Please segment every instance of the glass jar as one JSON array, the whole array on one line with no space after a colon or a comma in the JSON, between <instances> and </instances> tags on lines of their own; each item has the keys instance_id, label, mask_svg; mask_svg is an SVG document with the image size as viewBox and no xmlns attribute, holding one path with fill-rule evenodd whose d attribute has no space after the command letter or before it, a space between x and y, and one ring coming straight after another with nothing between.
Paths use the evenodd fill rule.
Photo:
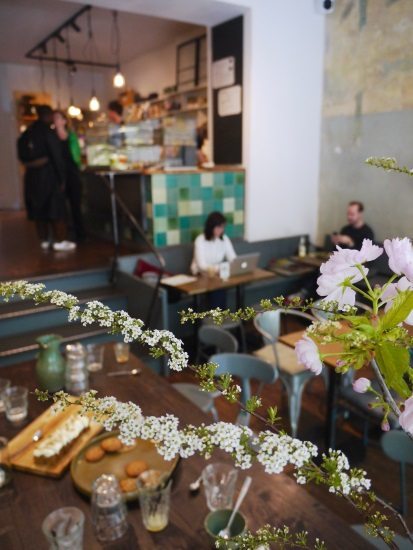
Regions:
<instances>
[{"instance_id":1,"label":"glass jar","mask_svg":"<svg viewBox=\"0 0 413 550\"><path fill-rule=\"evenodd\" d=\"M79 395L85 392L89 389L89 375L86 366L86 354L84 346L80 343L68 344L65 349L66 353L65 384L65 388L67 392L73 395Z\"/></svg>"},{"instance_id":2,"label":"glass jar","mask_svg":"<svg viewBox=\"0 0 413 550\"><path fill-rule=\"evenodd\" d=\"M128 528L126 506L121 494L118 482L114 475L103 474L95 480L93 485L92 500L92 520L96 537L101 542L106 542L115 540L121 538L126 532Z\"/></svg>"}]
</instances>

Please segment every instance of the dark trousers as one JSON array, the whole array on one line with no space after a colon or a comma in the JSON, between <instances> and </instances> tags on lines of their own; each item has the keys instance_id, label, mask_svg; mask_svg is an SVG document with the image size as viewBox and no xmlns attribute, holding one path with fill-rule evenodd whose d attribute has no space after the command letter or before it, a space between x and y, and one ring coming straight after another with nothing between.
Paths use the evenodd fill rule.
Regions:
<instances>
[{"instance_id":1,"label":"dark trousers","mask_svg":"<svg viewBox=\"0 0 413 550\"><path fill-rule=\"evenodd\" d=\"M71 220L76 241L84 240L86 235L84 227L81 209L82 195L82 183L79 175L77 171L72 170L68 173L68 177L66 183L66 194L70 208Z\"/></svg>"}]
</instances>

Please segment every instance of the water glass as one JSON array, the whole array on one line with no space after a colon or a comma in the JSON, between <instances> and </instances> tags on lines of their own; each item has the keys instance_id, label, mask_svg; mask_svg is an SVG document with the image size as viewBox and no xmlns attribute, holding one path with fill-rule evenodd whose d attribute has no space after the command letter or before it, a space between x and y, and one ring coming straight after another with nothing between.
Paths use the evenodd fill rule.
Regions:
<instances>
[{"instance_id":1,"label":"water glass","mask_svg":"<svg viewBox=\"0 0 413 550\"><path fill-rule=\"evenodd\" d=\"M103 474L95 480L93 485L92 500L92 520L96 537L101 542L113 541L122 537L128 529L126 505L122 497L117 479L114 475Z\"/></svg>"},{"instance_id":2,"label":"water glass","mask_svg":"<svg viewBox=\"0 0 413 550\"><path fill-rule=\"evenodd\" d=\"M117 363L127 363L129 359L130 346L128 343L122 342L118 342L114 344L114 350L115 356Z\"/></svg>"},{"instance_id":3,"label":"water glass","mask_svg":"<svg viewBox=\"0 0 413 550\"><path fill-rule=\"evenodd\" d=\"M169 521L170 499L172 480L165 486L152 489L146 487L142 481L138 478L137 482L137 486L139 490L139 498L143 523L146 529L151 532L158 532L164 530L167 526Z\"/></svg>"},{"instance_id":4,"label":"water glass","mask_svg":"<svg viewBox=\"0 0 413 550\"><path fill-rule=\"evenodd\" d=\"M4 437L0 437L0 490L7 485L11 480L10 465L9 461L8 444L8 440Z\"/></svg>"},{"instance_id":5,"label":"water glass","mask_svg":"<svg viewBox=\"0 0 413 550\"><path fill-rule=\"evenodd\" d=\"M9 380L0 378L0 412L4 412L5 408L2 395L5 390L10 387L11 384Z\"/></svg>"},{"instance_id":6,"label":"water glass","mask_svg":"<svg viewBox=\"0 0 413 550\"><path fill-rule=\"evenodd\" d=\"M229 465L224 463L212 463L205 467L202 473L202 477L205 493L208 508L213 511L221 509L232 509L233 498L238 474L238 471Z\"/></svg>"},{"instance_id":7,"label":"water glass","mask_svg":"<svg viewBox=\"0 0 413 550\"><path fill-rule=\"evenodd\" d=\"M101 370L103 367L104 349L104 345L100 344L86 344L86 360L87 368L89 372L95 372Z\"/></svg>"},{"instance_id":8,"label":"water glass","mask_svg":"<svg viewBox=\"0 0 413 550\"><path fill-rule=\"evenodd\" d=\"M42 527L43 532L50 545L50 550L83 550L84 525L85 517L82 511L75 507L65 507L56 510L49 514L43 522Z\"/></svg>"},{"instance_id":9,"label":"water glass","mask_svg":"<svg viewBox=\"0 0 413 550\"><path fill-rule=\"evenodd\" d=\"M15 424L21 423L28 415L28 389L21 386L12 386L3 391L2 395L5 408L6 418L11 422Z\"/></svg>"},{"instance_id":10,"label":"water glass","mask_svg":"<svg viewBox=\"0 0 413 550\"><path fill-rule=\"evenodd\" d=\"M67 392L73 395L80 395L88 390L89 386L89 374L86 365L86 354L84 346L80 343L66 345L66 354L65 379L65 388Z\"/></svg>"}]
</instances>

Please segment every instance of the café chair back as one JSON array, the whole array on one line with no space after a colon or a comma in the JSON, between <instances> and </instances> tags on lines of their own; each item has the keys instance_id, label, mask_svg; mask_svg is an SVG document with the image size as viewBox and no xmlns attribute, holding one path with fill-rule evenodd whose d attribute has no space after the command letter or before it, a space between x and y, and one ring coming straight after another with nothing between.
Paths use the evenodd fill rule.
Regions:
<instances>
[{"instance_id":1,"label":"caf\u00e9 chair back","mask_svg":"<svg viewBox=\"0 0 413 550\"><path fill-rule=\"evenodd\" d=\"M395 462L399 463L400 473L400 494L401 500L400 511L403 516L406 516L408 508L408 503L406 487L406 465L413 465L413 440L409 437L407 433L401 430L391 430L391 431L384 433L381 438L381 446L385 455Z\"/></svg>"},{"instance_id":2,"label":"caf\u00e9 chair back","mask_svg":"<svg viewBox=\"0 0 413 550\"><path fill-rule=\"evenodd\" d=\"M213 353L236 353L238 350L238 341L231 333L218 326L202 325L199 330L198 335L199 348L201 351L201 360L205 362L209 362L209 357L205 352L210 349ZM190 401L204 412L211 413L215 421L218 421L218 414L215 405L215 399L221 392L204 392L197 384L191 383L177 383L173 385L176 390L183 395Z\"/></svg>"},{"instance_id":3,"label":"caf\u00e9 chair back","mask_svg":"<svg viewBox=\"0 0 413 550\"><path fill-rule=\"evenodd\" d=\"M251 380L255 380L261 382L255 395L259 396L264 385L274 383L278 378L278 371L269 363L251 355L246 354L228 353L222 353L211 356L210 361L218 365L218 369L214 372L217 376L228 373L239 379L242 391L240 399L244 406L251 396ZM241 409L237 419L238 424L248 426L251 415Z\"/></svg>"},{"instance_id":4,"label":"caf\u00e9 chair back","mask_svg":"<svg viewBox=\"0 0 413 550\"><path fill-rule=\"evenodd\" d=\"M278 370L280 378L287 392L288 398L291 432L293 437L296 437L301 408L302 393L307 382L314 377L314 374L298 363L294 349L287 345L278 341L281 333L281 324L283 317L299 320L304 320L308 325L314 321L314 317L306 313L298 311L277 309L260 313L255 317L254 322L255 327L262 336L265 346L254 352L254 355L270 363Z\"/></svg>"}]
</instances>

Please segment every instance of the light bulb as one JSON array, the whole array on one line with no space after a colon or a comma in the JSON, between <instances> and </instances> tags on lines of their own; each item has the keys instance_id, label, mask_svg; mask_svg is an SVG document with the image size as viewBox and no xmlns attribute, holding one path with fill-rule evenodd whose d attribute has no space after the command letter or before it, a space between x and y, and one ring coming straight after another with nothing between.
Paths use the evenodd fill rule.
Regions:
<instances>
[{"instance_id":1,"label":"light bulb","mask_svg":"<svg viewBox=\"0 0 413 550\"><path fill-rule=\"evenodd\" d=\"M89 107L91 111L97 111L100 109L100 105L99 101L95 95L93 95L90 100L89 105Z\"/></svg>"},{"instance_id":2,"label":"light bulb","mask_svg":"<svg viewBox=\"0 0 413 550\"><path fill-rule=\"evenodd\" d=\"M114 87L119 88L120 88L124 87L125 83L125 78L119 69L115 75L114 74L113 83Z\"/></svg>"},{"instance_id":3,"label":"light bulb","mask_svg":"<svg viewBox=\"0 0 413 550\"><path fill-rule=\"evenodd\" d=\"M72 118L76 118L80 116L81 114L81 109L73 104L72 102L71 104L68 108L67 112L70 117Z\"/></svg>"}]
</instances>

